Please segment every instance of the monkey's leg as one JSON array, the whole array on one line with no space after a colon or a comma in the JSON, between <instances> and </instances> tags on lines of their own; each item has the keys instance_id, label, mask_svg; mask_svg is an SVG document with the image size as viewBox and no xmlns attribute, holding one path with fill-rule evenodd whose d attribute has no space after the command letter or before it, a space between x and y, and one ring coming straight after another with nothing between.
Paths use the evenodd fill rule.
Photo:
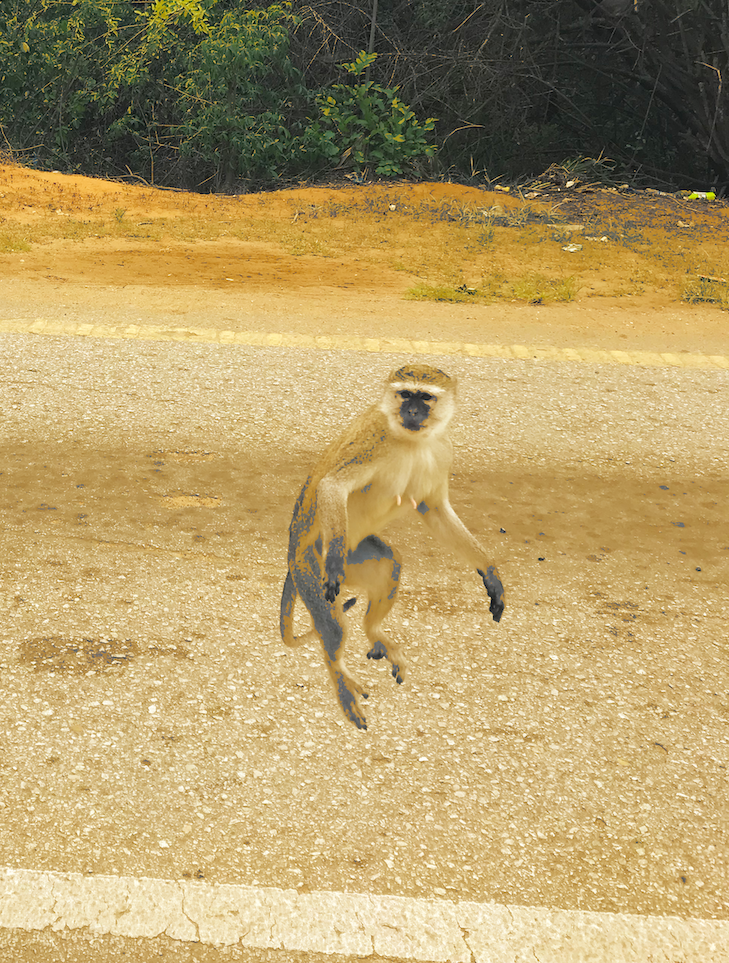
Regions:
<instances>
[{"instance_id":1,"label":"monkey's leg","mask_svg":"<svg viewBox=\"0 0 729 963\"><path fill-rule=\"evenodd\" d=\"M343 660L346 637L346 622L342 610L342 603L336 599L333 603L326 602L323 592L323 576L319 560L313 549L309 547L296 570L296 589L312 617L314 628L322 643L327 667L338 698L345 715L361 730L367 727L361 699L369 696L349 672Z\"/></svg>"},{"instance_id":2,"label":"monkey's leg","mask_svg":"<svg viewBox=\"0 0 729 963\"><path fill-rule=\"evenodd\" d=\"M392 674L398 683L403 683L407 664L402 651L393 640L382 632L381 623L390 611L395 601L400 578L401 564L400 556L389 546L376 536L368 536L347 556L346 579L366 589L369 597L369 604L363 621L364 629L372 645L367 658L376 659L386 657L392 666Z\"/></svg>"}]
</instances>

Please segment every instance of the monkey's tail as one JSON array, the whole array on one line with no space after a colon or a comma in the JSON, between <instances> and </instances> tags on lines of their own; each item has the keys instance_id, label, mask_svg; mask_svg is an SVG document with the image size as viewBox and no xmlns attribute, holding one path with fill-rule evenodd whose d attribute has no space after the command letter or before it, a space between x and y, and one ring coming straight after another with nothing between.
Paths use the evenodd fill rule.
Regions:
<instances>
[{"instance_id":1,"label":"monkey's tail","mask_svg":"<svg viewBox=\"0 0 729 963\"><path fill-rule=\"evenodd\" d=\"M293 620L294 608L298 594L290 570L286 577L282 593L280 615L280 634L285 645L289 647L296 647L313 638L319 638L314 628L300 636L294 636ZM357 598L352 598L343 604L343 611L346 611L355 604Z\"/></svg>"},{"instance_id":2,"label":"monkey's tail","mask_svg":"<svg viewBox=\"0 0 729 963\"><path fill-rule=\"evenodd\" d=\"M293 633L293 615L297 594L293 580L290 572L288 572L284 583L281 601L280 620L280 631L281 637L285 645L292 647L296 646L297 641Z\"/></svg>"},{"instance_id":3,"label":"monkey's tail","mask_svg":"<svg viewBox=\"0 0 729 963\"><path fill-rule=\"evenodd\" d=\"M313 638L318 638L317 634L313 629L300 636L294 636L293 618L294 608L298 594L291 573L288 571L282 592L280 618L280 634L285 645L289 647L296 647Z\"/></svg>"}]
</instances>

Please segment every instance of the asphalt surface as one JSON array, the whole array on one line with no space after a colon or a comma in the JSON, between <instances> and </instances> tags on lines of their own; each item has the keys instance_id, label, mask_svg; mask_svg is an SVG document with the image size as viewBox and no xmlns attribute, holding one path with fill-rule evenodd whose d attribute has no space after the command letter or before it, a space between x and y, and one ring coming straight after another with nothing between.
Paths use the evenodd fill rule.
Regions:
<instances>
[{"instance_id":1,"label":"asphalt surface","mask_svg":"<svg viewBox=\"0 0 729 963\"><path fill-rule=\"evenodd\" d=\"M716 919L729 917L727 588L729 575L727 370L433 356L429 360L460 376L452 502L491 552L507 591L507 610L499 626L492 623L479 578L439 550L415 519L388 534L405 556L404 588L393 625L411 658L409 679L396 687L385 666L367 663L365 636L354 628L348 665L370 689L367 733L358 732L341 717L316 645L289 652L276 635L290 509L311 463L337 429L364 406L402 355L7 334L0 336L0 586L0 735L0 866L351 893L502 903L601 912Z\"/></svg>"}]
</instances>

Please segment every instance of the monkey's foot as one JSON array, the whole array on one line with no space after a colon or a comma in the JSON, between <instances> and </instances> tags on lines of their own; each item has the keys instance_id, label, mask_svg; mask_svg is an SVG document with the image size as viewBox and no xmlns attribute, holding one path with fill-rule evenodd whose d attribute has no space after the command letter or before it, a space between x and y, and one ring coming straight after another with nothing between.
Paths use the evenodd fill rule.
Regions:
<instances>
[{"instance_id":1,"label":"monkey's foot","mask_svg":"<svg viewBox=\"0 0 729 963\"><path fill-rule=\"evenodd\" d=\"M324 596L326 601L330 603L334 603L339 593L341 585L340 580L328 580L324 582Z\"/></svg>"},{"instance_id":2,"label":"monkey's foot","mask_svg":"<svg viewBox=\"0 0 729 963\"><path fill-rule=\"evenodd\" d=\"M369 694L349 675L345 675L340 672L333 672L332 677L335 683L338 699L346 717L361 730L367 730L366 720L360 699L368 699Z\"/></svg>"},{"instance_id":3,"label":"monkey's foot","mask_svg":"<svg viewBox=\"0 0 729 963\"><path fill-rule=\"evenodd\" d=\"M477 570L482 579L490 600L489 610L495 622L499 622L502 616L505 607L504 592L503 586L494 567L489 565L486 574L478 568Z\"/></svg>"},{"instance_id":4,"label":"monkey's foot","mask_svg":"<svg viewBox=\"0 0 729 963\"><path fill-rule=\"evenodd\" d=\"M372 648L367 654L367 658L378 660L384 657L388 659L392 666L392 674L398 684L402 684L404 680L407 664L405 659L398 647L391 642L387 645L378 639L374 644Z\"/></svg>"},{"instance_id":5,"label":"monkey's foot","mask_svg":"<svg viewBox=\"0 0 729 963\"><path fill-rule=\"evenodd\" d=\"M387 656L387 650L383 644L378 639L374 644L371 650L367 654L367 659L379 660Z\"/></svg>"}]
</instances>

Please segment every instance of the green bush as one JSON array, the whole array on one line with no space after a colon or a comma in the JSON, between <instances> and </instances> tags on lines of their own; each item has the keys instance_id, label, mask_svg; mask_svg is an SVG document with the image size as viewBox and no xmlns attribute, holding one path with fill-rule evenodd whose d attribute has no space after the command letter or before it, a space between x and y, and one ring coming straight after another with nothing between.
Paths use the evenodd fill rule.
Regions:
<instances>
[{"instance_id":1,"label":"green bush","mask_svg":"<svg viewBox=\"0 0 729 963\"><path fill-rule=\"evenodd\" d=\"M289 25L292 20L289 4L280 3L264 9L226 12L212 29L207 30L175 82L180 120L169 131L178 144L181 157L192 160L199 166L214 166L217 179L230 186L239 179L269 180L296 167L301 153L297 140L303 131L304 116L313 99L305 87L300 74L289 59Z\"/></svg>"},{"instance_id":2,"label":"green bush","mask_svg":"<svg viewBox=\"0 0 729 963\"><path fill-rule=\"evenodd\" d=\"M230 188L239 181L268 182L278 177L307 175L344 160L358 170L371 167L379 176L402 174L417 159L435 153L427 138L435 121L418 122L412 110L397 97L397 90L369 82L334 85L317 95L306 87L302 74L289 57L290 32L297 22L287 1L256 10L217 0L159 0L140 6L121 0L4 0L0 5L0 126L7 146L39 163L106 174L132 173L155 183ZM357 79L375 58L362 53L344 68Z\"/></svg>"},{"instance_id":3,"label":"green bush","mask_svg":"<svg viewBox=\"0 0 729 963\"><path fill-rule=\"evenodd\" d=\"M42 162L115 174L129 169L156 182L229 185L239 179L268 180L280 174L296 172L318 155L306 126L307 115L317 108L289 56L289 32L294 20L289 3L277 3L258 10L232 9L213 0L158 0L142 8L119 0L35 1L31 15L23 16L27 3L13 0L0 5L0 120L7 143L17 152L30 151Z\"/></svg>"},{"instance_id":4,"label":"green bush","mask_svg":"<svg viewBox=\"0 0 729 963\"><path fill-rule=\"evenodd\" d=\"M436 148L427 138L435 126L435 118L429 118L421 125L413 111L397 97L398 88L387 88L371 81L364 81L354 85L336 84L316 97L321 116L316 130L321 142L322 153L332 159L338 155L344 160L348 160L358 171L371 167L380 176L400 175L411 169L415 160L434 155ZM343 68L356 78L360 77L374 61L377 55L361 52L354 62L342 64Z\"/></svg>"}]
</instances>

